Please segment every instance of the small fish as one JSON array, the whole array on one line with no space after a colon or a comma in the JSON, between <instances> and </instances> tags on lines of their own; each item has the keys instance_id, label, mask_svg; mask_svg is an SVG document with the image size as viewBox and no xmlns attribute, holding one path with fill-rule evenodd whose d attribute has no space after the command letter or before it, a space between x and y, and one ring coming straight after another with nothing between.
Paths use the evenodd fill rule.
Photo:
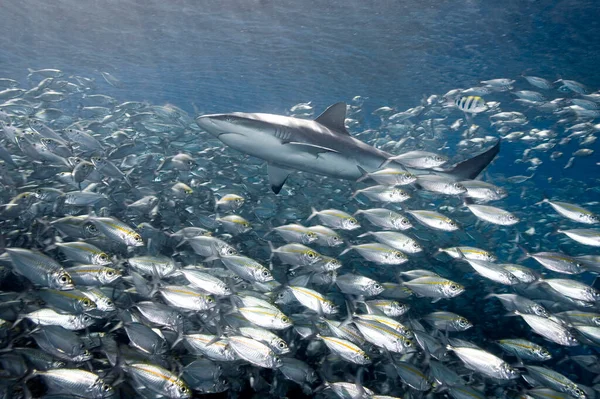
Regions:
<instances>
[{"instance_id":1,"label":"small fish","mask_svg":"<svg viewBox=\"0 0 600 399\"><path fill-rule=\"evenodd\" d=\"M360 225L356 219L350 215L342 211L337 210L333 209L329 209L318 211L314 208L311 208L312 212L307 221L309 221L316 216L318 217L320 221L328 227L341 229L344 230L352 230L356 229L360 227Z\"/></svg>"},{"instance_id":2,"label":"small fish","mask_svg":"<svg viewBox=\"0 0 600 399\"><path fill-rule=\"evenodd\" d=\"M474 247L462 246L457 247L441 248L438 250L447 254L455 259L459 259L463 256L469 260L478 260L490 262L494 262L498 259L496 256L488 251Z\"/></svg>"},{"instance_id":3,"label":"small fish","mask_svg":"<svg viewBox=\"0 0 600 399\"><path fill-rule=\"evenodd\" d=\"M222 256L219 258L228 269L240 277L251 282L268 282L274 280L273 276L269 270L254 260L250 258L242 256Z\"/></svg>"},{"instance_id":4,"label":"small fish","mask_svg":"<svg viewBox=\"0 0 600 399\"><path fill-rule=\"evenodd\" d=\"M451 312L441 311L437 311L423 316L423 320L424 320L435 328L444 331L464 331L474 326L467 319Z\"/></svg>"},{"instance_id":5,"label":"small fish","mask_svg":"<svg viewBox=\"0 0 600 399\"><path fill-rule=\"evenodd\" d=\"M579 274L585 271L584 268L583 263L574 258L558 252L540 252L531 254L525 251L525 258L530 257L534 259L547 269L557 272L567 274Z\"/></svg>"},{"instance_id":6,"label":"small fish","mask_svg":"<svg viewBox=\"0 0 600 399\"><path fill-rule=\"evenodd\" d=\"M22 318L26 318L32 321L33 323L44 326L59 326L69 330L75 331L84 329L95 323L95 320L91 317L85 314L76 314L78 315L64 313L60 313L48 308L44 308L29 313L22 316Z\"/></svg>"},{"instance_id":7,"label":"small fish","mask_svg":"<svg viewBox=\"0 0 600 399\"><path fill-rule=\"evenodd\" d=\"M247 220L242 217L238 215L228 215L221 217L215 219L218 221L228 233L236 235L246 233L252 229L251 224Z\"/></svg>"},{"instance_id":8,"label":"small fish","mask_svg":"<svg viewBox=\"0 0 600 399\"><path fill-rule=\"evenodd\" d=\"M466 189L461 183L457 182L450 178L434 175L424 175L418 177L416 184L418 188L437 193L449 195L457 195L461 194L466 193Z\"/></svg>"},{"instance_id":9,"label":"small fish","mask_svg":"<svg viewBox=\"0 0 600 399\"><path fill-rule=\"evenodd\" d=\"M72 261L87 264L106 265L111 263L109 256L101 250L93 245L83 242L69 242L65 243L56 243L57 246L62 253Z\"/></svg>"},{"instance_id":10,"label":"small fish","mask_svg":"<svg viewBox=\"0 0 600 399\"><path fill-rule=\"evenodd\" d=\"M100 286L109 285L120 279L123 275L120 271L113 268L99 265L80 265L64 269L76 285L89 286Z\"/></svg>"},{"instance_id":11,"label":"small fish","mask_svg":"<svg viewBox=\"0 0 600 399\"><path fill-rule=\"evenodd\" d=\"M538 88L547 90L553 88L553 83L543 78L534 76L523 76L523 78L527 80L530 84Z\"/></svg>"},{"instance_id":12,"label":"small fish","mask_svg":"<svg viewBox=\"0 0 600 399\"><path fill-rule=\"evenodd\" d=\"M70 275L54 260L39 252L21 248L6 248L6 251L9 255L14 271L19 274L25 277L34 284L60 290L70 290L74 288L74 285Z\"/></svg>"},{"instance_id":13,"label":"small fish","mask_svg":"<svg viewBox=\"0 0 600 399\"><path fill-rule=\"evenodd\" d=\"M371 208L373 209L359 210L354 215L360 214L364 215L372 224L385 229L398 230L406 230L413 227L408 219L400 214L394 211L383 208Z\"/></svg>"},{"instance_id":14,"label":"small fish","mask_svg":"<svg viewBox=\"0 0 600 399\"><path fill-rule=\"evenodd\" d=\"M524 360L537 361L546 361L551 359L552 357L551 353L546 349L539 345L523 339L503 339L496 342L506 352Z\"/></svg>"},{"instance_id":15,"label":"small fish","mask_svg":"<svg viewBox=\"0 0 600 399\"><path fill-rule=\"evenodd\" d=\"M316 291L305 287L293 286L289 286L288 288L297 300L304 306L320 314L329 314L329 315L338 313L338 310L335 304Z\"/></svg>"},{"instance_id":16,"label":"small fish","mask_svg":"<svg viewBox=\"0 0 600 399\"><path fill-rule=\"evenodd\" d=\"M471 198L481 201L487 201L498 200L508 197L508 192L504 188L498 187L488 183L478 180L469 180L458 182L467 190L466 195Z\"/></svg>"},{"instance_id":17,"label":"small fish","mask_svg":"<svg viewBox=\"0 0 600 399\"><path fill-rule=\"evenodd\" d=\"M232 294L232 292L228 285L218 278L207 273L205 273L199 270L189 269L184 268L179 270L189 282L193 286L214 295L227 296Z\"/></svg>"},{"instance_id":18,"label":"small fish","mask_svg":"<svg viewBox=\"0 0 600 399\"><path fill-rule=\"evenodd\" d=\"M367 197L372 201L377 201L387 203L400 203L405 201L411 197L406 191L396 187L392 186L388 186L378 185L369 187L355 191L351 198L355 198L357 195L361 194Z\"/></svg>"},{"instance_id":19,"label":"small fish","mask_svg":"<svg viewBox=\"0 0 600 399\"><path fill-rule=\"evenodd\" d=\"M413 342L409 339L393 329L385 325L375 321L369 320L354 319L353 323L368 342L374 345L385 349L394 353L405 353L414 351L415 349Z\"/></svg>"},{"instance_id":20,"label":"small fish","mask_svg":"<svg viewBox=\"0 0 600 399\"><path fill-rule=\"evenodd\" d=\"M213 297L204 293L202 290L184 286L172 285L166 285L161 287L160 287L158 291L166 303L177 308L199 312L209 310L215 306L215 301Z\"/></svg>"},{"instance_id":21,"label":"small fish","mask_svg":"<svg viewBox=\"0 0 600 399\"><path fill-rule=\"evenodd\" d=\"M407 262L408 258L401 252L385 244L379 243L368 243L364 244L352 245L340 254L340 257L349 251L355 250L367 260L382 265L398 265Z\"/></svg>"},{"instance_id":22,"label":"small fish","mask_svg":"<svg viewBox=\"0 0 600 399\"><path fill-rule=\"evenodd\" d=\"M465 206L478 218L482 220L486 221L490 223L504 226L508 226L513 225L519 222L519 218L518 218L511 213L507 211L500 208L494 207L487 205L481 205L471 204Z\"/></svg>"},{"instance_id":23,"label":"small fish","mask_svg":"<svg viewBox=\"0 0 600 399\"><path fill-rule=\"evenodd\" d=\"M127 267L143 275L161 278L171 275L178 269L172 258L163 256L139 256L126 259L123 264L123 266Z\"/></svg>"},{"instance_id":24,"label":"small fish","mask_svg":"<svg viewBox=\"0 0 600 399\"><path fill-rule=\"evenodd\" d=\"M335 247L343 244L343 239L338 233L331 229L327 227L319 225L308 227L308 234L314 234L316 237L315 244L330 247Z\"/></svg>"},{"instance_id":25,"label":"small fish","mask_svg":"<svg viewBox=\"0 0 600 399\"><path fill-rule=\"evenodd\" d=\"M273 231L277 232L285 241L290 242L297 242L303 244L310 244L314 242L318 243L319 237L316 232L305 226L298 224L289 224L282 226L274 227Z\"/></svg>"},{"instance_id":26,"label":"small fish","mask_svg":"<svg viewBox=\"0 0 600 399\"><path fill-rule=\"evenodd\" d=\"M566 279L540 279L540 281L548 285L561 294L570 298L587 302L597 302L600 298L600 292L593 288L583 283L574 280Z\"/></svg>"},{"instance_id":27,"label":"small fish","mask_svg":"<svg viewBox=\"0 0 600 399\"><path fill-rule=\"evenodd\" d=\"M524 365L528 373L527 375L543 385L555 390L569 394L573 397L583 399L587 397L584 391L580 388L571 380L561 374L546 367Z\"/></svg>"},{"instance_id":28,"label":"small fish","mask_svg":"<svg viewBox=\"0 0 600 399\"><path fill-rule=\"evenodd\" d=\"M562 230L558 229L557 232L562 233L566 235L572 239L582 244L591 246L600 247L600 230L596 229L578 229Z\"/></svg>"},{"instance_id":29,"label":"small fish","mask_svg":"<svg viewBox=\"0 0 600 399\"><path fill-rule=\"evenodd\" d=\"M349 341L340 338L324 336L317 334L317 338L320 338L333 353L339 356L343 359L352 363L362 365L366 365L371 363L371 359L360 347Z\"/></svg>"},{"instance_id":30,"label":"small fish","mask_svg":"<svg viewBox=\"0 0 600 399\"><path fill-rule=\"evenodd\" d=\"M423 225L430 227L437 230L448 231L455 231L459 229L459 225L451 219L439 213L434 211L422 210L412 210L407 212Z\"/></svg>"},{"instance_id":31,"label":"small fish","mask_svg":"<svg viewBox=\"0 0 600 399\"><path fill-rule=\"evenodd\" d=\"M565 346L576 346L580 344L569 330L551 319L530 314L523 314L515 310L515 313L523 318L527 324L531 327L533 331L550 341Z\"/></svg>"},{"instance_id":32,"label":"small fish","mask_svg":"<svg viewBox=\"0 0 600 399\"><path fill-rule=\"evenodd\" d=\"M368 236L372 236L378 241L391 247L403 252L403 253L414 254L421 252L423 248L417 241L406 235L399 232L387 231L382 231L380 232L368 232L358 236L360 238Z\"/></svg>"},{"instance_id":33,"label":"small fish","mask_svg":"<svg viewBox=\"0 0 600 399\"><path fill-rule=\"evenodd\" d=\"M343 274L345 275L338 276L335 282L336 284L342 292L351 295L355 295L374 296L379 294L385 289L379 283L369 278L363 276L352 274Z\"/></svg>"},{"instance_id":34,"label":"small fish","mask_svg":"<svg viewBox=\"0 0 600 399\"><path fill-rule=\"evenodd\" d=\"M500 265L490 262L478 260L470 260L466 259L466 262L480 275L493 281L506 285L512 285L519 284L521 281L510 272Z\"/></svg>"},{"instance_id":35,"label":"small fish","mask_svg":"<svg viewBox=\"0 0 600 399\"><path fill-rule=\"evenodd\" d=\"M466 113L473 114L477 114L489 110L484 99L478 96L460 96L455 99L454 103L457 108Z\"/></svg>"},{"instance_id":36,"label":"small fish","mask_svg":"<svg viewBox=\"0 0 600 399\"><path fill-rule=\"evenodd\" d=\"M318 253L310 248L298 243L289 243L291 244L286 244L278 248L271 248L272 255L277 256L281 262L296 266L308 266L313 264L322 259L322 255Z\"/></svg>"},{"instance_id":37,"label":"small fish","mask_svg":"<svg viewBox=\"0 0 600 399\"><path fill-rule=\"evenodd\" d=\"M510 365L494 355L481 349L477 348L462 346L456 346L448 345L447 349L452 351L462 360L466 367L470 369L490 377L504 380L515 379L519 377L519 372L510 366Z\"/></svg>"},{"instance_id":38,"label":"small fish","mask_svg":"<svg viewBox=\"0 0 600 399\"><path fill-rule=\"evenodd\" d=\"M216 204L217 209L225 211L235 211L241 207L244 204L245 200L243 197L236 194L226 194L217 201Z\"/></svg>"},{"instance_id":39,"label":"small fish","mask_svg":"<svg viewBox=\"0 0 600 399\"><path fill-rule=\"evenodd\" d=\"M268 345L278 355L283 355L291 352L286 342L281 338L275 334L268 330L262 328L254 327L240 327L239 330L240 334L246 337L254 339L262 342Z\"/></svg>"},{"instance_id":40,"label":"small fish","mask_svg":"<svg viewBox=\"0 0 600 399\"><path fill-rule=\"evenodd\" d=\"M96 399L113 397L116 393L113 387L107 383L96 374L85 370L75 369L60 368L45 371L37 370L34 371L34 375L39 375L47 386L49 392L60 395L70 395L76 392L81 397L92 398Z\"/></svg>"},{"instance_id":41,"label":"small fish","mask_svg":"<svg viewBox=\"0 0 600 399\"><path fill-rule=\"evenodd\" d=\"M584 208L577 205L564 202L552 201L545 199L537 204L546 203L551 205L554 210L562 216L571 220L582 223L589 224L595 224L600 222L600 218L588 210Z\"/></svg>"},{"instance_id":42,"label":"small fish","mask_svg":"<svg viewBox=\"0 0 600 399\"><path fill-rule=\"evenodd\" d=\"M192 392L186 383L176 375L165 369L159 366L148 363L133 363L122 366L124 371L130 375L136 383L154 393L175 399L186 399L192 397Z\"/></svg>"},{"instance_id":43,"label":"small fish","mask_svg":"<svg viewBox=\"0 0 600 399\"><path fill-rule=\"evenodd\" d=\"M370 173L366 172L362 177L357 180L358 183L369 178L375 180L378 184L391 186L402 185L407 185L412 183L416 181L417 177L413 174L402 170L390 168L384 168Z\"/></svg>"},{"instance_id":44,"label":"small fish","mask_svg":"<svg viewBox=\"0 0 600 399\"><path fill-rule=\"evenodd\" d=\"M435 301L443 298L452 298L461 294L465 291L465 288L461 285L450 280L440 277L425 276L414 279L408 282L404 282L403 285L409 288L417 294L423 297L433 298Z\"/></svg>"},{"instance_id":45,"label":"small fish","mask_svg":"<svg viewBox=\"0 0 600 399\"><path fill-rule=\"evenodd\" d=\"M240 307L238 310L247 320L256 325L264 328L280 330L288 328L292 326L291 320L284 314L279 309L267 308L256 306L254 307Z\"/></svg>"},{"instance_id":46,"label":"small fish","mask_svg":"<svg viewBox=\"0 0 600 399\"><path fill-rule=\"evenodd\" d=\"M418 169L431 169L436 168L448 162L448 158L434 153L423 151L411 151L406 153L388 158L381 167L384 168L391 162L396 162L401 164L406 167Z\"/></svg>"},{"instance_id":47,"label":"small fish","mask_svg":"<svg viewBox=\"0 0 600 399\"><path fill-rule=\"evenodd\" d=\"M119 220L111 217L91 217L90 222L103 234L108 238L132 247L143 246L144 244L141 236L137 232L127 225Z\"/></svg>"},{"instance_id":48,"label":"small fish","mask_svg":"<svg viewBox=\"0 0 600 399\"><path fill-rule=\"evenodd\" d=\"M281 359L275 353L270 347L258 341L242 336L233 336L229 338L229 344L238 356L246 361L259 367L275 369L281 367L282 363Z\"/></svg>"},{"instance_id":49,"label":"small fish","mask_svg":"<svg viewBox=\"0 0 600 399\"><path fill-rule=\"evenodd\" d=\"M540 304L525 297L514 294L490 294L485 298L496 298L500 301L507 311L517 311L522 314L531 314L546 318L550 317L549 312Z\"/></svg>"}]
</instances>

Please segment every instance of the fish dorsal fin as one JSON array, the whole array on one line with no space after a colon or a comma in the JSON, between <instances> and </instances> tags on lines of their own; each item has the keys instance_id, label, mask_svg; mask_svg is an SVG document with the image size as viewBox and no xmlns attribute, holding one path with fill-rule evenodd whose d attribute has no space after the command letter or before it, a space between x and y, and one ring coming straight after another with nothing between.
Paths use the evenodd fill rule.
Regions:
<instances>
[{"instance_id":1,"label":"fish dorsal fin","mask_svg":"<svg viewBox=\"0 0 600 399\"><path fill-rule=\"evenodd\" d=\"M320 115L315 119L315 121L328 128L336 132L348 135L350 135L345 126L346 109L346 105L343 101L330 106Z\"/></svg>"}]
</instances>

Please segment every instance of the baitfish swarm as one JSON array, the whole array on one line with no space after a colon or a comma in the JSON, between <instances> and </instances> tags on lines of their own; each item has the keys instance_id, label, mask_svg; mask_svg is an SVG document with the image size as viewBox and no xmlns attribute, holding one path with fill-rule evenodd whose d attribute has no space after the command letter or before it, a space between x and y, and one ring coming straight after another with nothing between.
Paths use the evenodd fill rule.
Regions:
<instances>
[{"instance_id":1,"label":"baitfish swarm","mask_svg":"<svg viewBox=\"0 0 600 399\"><path fill-rule=\"evenodd\" d=\"M590 185L557 176L548 190L536 187L537 177L551 175L545 167L572 151L564 168L577 167L576 159L592 155L600 125L600 94L571 79L553 82L534 76L485 80L478 86L427 97L421 105L402 112L386 105L367 115L363 97L354 97L347 109L346 127L354 137L395 155L353 183L305 173L292 176L278 196L271 193L263 162L224 147L179 107L118 100L100 93L94 78L47 69L31 70L26 83L0 77L0 397L107 398L188 398L217 393L224 397L452 398L595 398L599 372L600 313L594 279L600 268L600 246L598 177L589 176ZM504 142L502 156L519 153L511 167L526 165L529 175L503 175L491 167L480 180L456 181L432 172L472 156L500 140ZM313 118L313 103L299 103L288 111L292 117ZM112 86L123 85L116 77L104 72L101 77ZM446 148L457 148L455 155L437 153ZM424 172L415 176L403 167Z\"/></svg>"}]
</instances>

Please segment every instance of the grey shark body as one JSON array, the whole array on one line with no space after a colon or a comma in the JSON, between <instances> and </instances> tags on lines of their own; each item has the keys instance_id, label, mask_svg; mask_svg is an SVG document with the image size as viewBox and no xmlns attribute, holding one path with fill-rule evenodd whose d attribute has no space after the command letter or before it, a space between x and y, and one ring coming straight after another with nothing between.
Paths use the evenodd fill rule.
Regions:
<instances>
[{"instance_id":1,"label":"grey shark body","mask_svg":"<svg viewBox=\"0 0 600 399\"><path fill-rule=\"evenodd\" d=\"M354 138L349 134L344 125L346 106L343 102L331 106L313 121L280 115L257 113L238 113L204 115L196 118L197 125L230 147L242 152L265 160L268 164L269 179L272 189L276 194L280 191L290 173L295 170L349 180L357 180L366 173L378 170L392 155ZM387 167L398 167L416 174L432 174L445 175L457 180L474 179L493 159L499 150L499 141L496 145L479 155L463 162L448 170L440 171L410 169L392 161Z\"/></svg>"}]
</instances>

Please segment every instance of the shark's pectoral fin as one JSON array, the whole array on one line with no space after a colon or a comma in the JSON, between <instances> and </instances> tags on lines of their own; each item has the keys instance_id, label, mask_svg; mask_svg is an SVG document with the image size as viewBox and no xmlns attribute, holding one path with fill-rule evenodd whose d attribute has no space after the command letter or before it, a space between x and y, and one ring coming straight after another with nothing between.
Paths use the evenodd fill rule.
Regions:
<instances>
[{"instance_id":1,"label":"shark's pectoral fin","mask_svg":"<svg viewBox=\"0 0 600 399\"><path fill-rule=\"evenodd\" d=\"M292 170L283 168L279 166L276 166L272 164L268 164L268 176L272 191L276 194L278 194L285 183L288 177Z\"/></svg>"},{"instance_id":2,"label":"shark's pectoral fin","mask_svg":"<svg viewBox=\"0 0 600 399\"><path fill-rule=\"evenodd\" d=\"M300 142L285 142L284 145L293 146L297 148L298 150L306 152L318 157L319 154L324 153L339 153L338 151L333 149L318 145Z\"/></svg>"}]
</instances>

